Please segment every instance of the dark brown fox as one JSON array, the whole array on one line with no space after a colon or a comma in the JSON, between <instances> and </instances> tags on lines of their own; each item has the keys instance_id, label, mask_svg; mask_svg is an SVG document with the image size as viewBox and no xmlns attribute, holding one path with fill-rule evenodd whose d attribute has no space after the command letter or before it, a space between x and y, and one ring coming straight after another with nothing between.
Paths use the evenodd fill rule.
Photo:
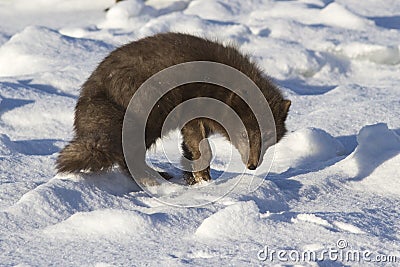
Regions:
<instances>
[{"instance_id":1,"label":"dark brown fox","mask_svg":"<svg viewBox=\"0 0 400 267\"><path fill-rule=\"evenodd\" d=\"M57 168L59 172L75 172L84 171L97 172L107 170L117 164L127 172L127 168L122 149L122 128L125 112L132 97L136 91L149 77L166 68L181 63L195 61L211 61L228 65L244 73L260 88L271 109L276 124L276 141L280 140L286 132L285 122L290 104L290 100L285 100L278 88L269 81L255 63L250 60L248 56L240 53L236 47L182 33L162 33L127 44L115 50L103 60L83 85L75 110L75 119L74 124L75 136L71 142L61 151L57 160ZM146 127L146 148L150 148L161 135L161 129L164 121L173 108L187 100L197 97L209 97L222 101L236 111L246 128L250 143L250 151L246 158L242 142L242 133L237 132L237 138L230 138L231 143L238 149L243 159L248 158L246 163L247 168L253 170L259 165L265 151L261 150L262 135L254 115L244 101L234 93L222 87L206 83L193 83L175 88L159 100L156 111L150 113ZM181 130L183 138L182 148L185 158L192 160L198 159L200 155L199 142L215 132L227 136L225 129L218 123L210 119L198 118L187 123ZM209 166L202 171L186 172L184 177L189 184L194 184L203 180L210 180ZM212 150L208 149L210 156Z\"/></svg>"}]
</instances>

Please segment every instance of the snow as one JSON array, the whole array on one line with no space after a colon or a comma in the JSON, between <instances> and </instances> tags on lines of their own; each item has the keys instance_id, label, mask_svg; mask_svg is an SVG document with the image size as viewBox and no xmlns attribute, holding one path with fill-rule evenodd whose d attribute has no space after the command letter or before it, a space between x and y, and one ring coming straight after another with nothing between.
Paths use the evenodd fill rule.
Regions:
<instances>
[{"instance_id":1,"label":"snow","mask_svg":"<svg viewBox=\"0 0 400 267\"><path fill-rule=\"evenodd\" d=\"M108 23L109 24L104 24L103 27L106 26L111 28L115 28L122 27L126 24L127 24L130 17L134 17L139 15L142 11L145 5L144 5L143 1L139 0L129 0L127 1L123 1L118 3L114 6L111 7L106 14L106 19Z\"/></svg>"},{"instance_id":2,"label":"snow","mask_svg":"<svg viewBox=\"0 0 400 267\"><path fill-rule=\"evenodd\" d=\"M1 76L25 75L59 69L62 70L66 68L79 67L89 61L92 61L94 65L101 58L93 55L105 54L112 47L99 41L87 40L83 39L79 41L75 39L62 35L54 30L42 27L34 26L28 26L21 32L14 35L4 44L0 47L0 68ZM25 45L28 41L33 43L29 46ZM44 47L49 48L44 51ZM9 64L11 62L14 64Z\"/></svg>"},{"instance_id":3,"label":"snow","mask_svg":"<svg viewBox=\"0 0 400 267\"><path fill-rule=\"evenodd\" d=\"M313 214L299 214L295 217L297 218L292 219L292 222L299 222L303 221L312 223L329 227L331 226L331 224L325 220Z\"/></svg>"},{"instance_id":4,"label":"snow","mask_svg":"<svg viewBox=\"0 0 400 267\"><path fill-rule=\"evenodd\" d=\"M339 222L334 222L334 225L340 229L347 231L351 233L359 234L363 234L364 232L362 230L355 226L347 223Z\"/></svg>"},{"instance_id":5,"label":"snow","mask_svg":"<svg viewBox=\"0 0 400 267\"><path fill-rule=\"evenodd\" d=\"M277 172L283 172L291 168L308 165L324 162L345 154L345 150L342 143L321 129L309 128L303 128L286 136L284 142L279 143L276 145L277 151L275 155L273 168L272 171Z\"/></svg>"},{"instance_id":6,"label":"snow","mask_svg":"<svg viewBox=\"0 0 400 267\"><path fill-rule=\"evenodd\" d=\"M351 180L360 181L360 183L354 184L354 188L360 186L366 191L382 192L400 195L400 191L397 185L400 181L400 177L393 172L399 164L400 144L400 137L394 132L388 129L387 124L379 124L366 126L360 130L357 139L358 145L352 154L336 165L340 168L349 176ZM384 166L391 166L389 168Z\"/></svg>"},{"instance_id":7,"label":"snow","mask_svg":"<svg viewBox=\"0 0 400 267\"><path fill-rule=\"evenodd\" d=\"M246 202L242 202L230 205L218 211L204 220L200 226L196 230L195 234L198 238L221 239L225 240L234 239L243 239L252 238L254 229L260 228L260 213L257 205L252 201Z\"/></svg>"},{"instance_id":8,"label":"snow","mask_svg":"<svg viewBox=\"0 0 400 267\"><path fill-rule=\"evenodd\" d=\"M126 0L116 4L111 0L31 0L0 0L0 266L254 266L262 265L325 266L367 266L367 262L336 260L288 262L260 260L257 254L267 246L270 250L321 251L347 244L343 250L369 251L374 255L394 255L400 262L400 225L399 221L400 181L400 93L399 89L400 39L400 2L396 0L295 0L291 1L257 0ZM210 182L187 188L173 164L179 164L179 136L176 131L157 143L156 148L148 153L147 161L158 169L174 174L173 183L150 188L160 199L151 197L117 169L103 174L56 174L54 165L58 152L72 137L73 114L80 87L96 66L110 51L127 42L164 31L179 31L217 39L225 43L234 42L267 72L292 102L287 122L288 133L275 147L273 166L264 163L255 171L245 171L238 152L219 136L210 139L214 154L211 175L216 177L225 171L224 175ZM193 207L185 208L166 205L165 201ZM382 266L383 262L372 262L370 266ZM166 164L165 149L171 162Z\"/></svg>"}]
</instances>

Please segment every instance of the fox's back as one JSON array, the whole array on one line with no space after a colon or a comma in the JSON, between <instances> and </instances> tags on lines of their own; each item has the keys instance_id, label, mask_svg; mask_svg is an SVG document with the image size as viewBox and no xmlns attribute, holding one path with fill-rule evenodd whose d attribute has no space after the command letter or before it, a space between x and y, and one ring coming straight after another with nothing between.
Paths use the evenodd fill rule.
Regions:
<instances>
[{"instance_id":1,"label":"fox's back","mask_svg":"<svg viewBox=\"0 0 400 267\"><path fill-rule=\"evenodd\" d=\"M107 95L111 96L116 102L126 108L131 97L141 84L153 75L166 68L181 63L193 61L208 61L222 63L240 70L251 78L251 76L261 76L260 72L254 63L249 60L248 56L242 54L234 46L228 45L226 46L220 43L194 36L180 33L164 33L134 41L119 48L114 51L102 61L83 87L82 95L89 94L91 97L94 92L84 86L93 83L107 91ZM192 92L198 96L207 96L209 93L203 90L211 87L206 87L201 91Z\"/></svg>"}]
</instances>

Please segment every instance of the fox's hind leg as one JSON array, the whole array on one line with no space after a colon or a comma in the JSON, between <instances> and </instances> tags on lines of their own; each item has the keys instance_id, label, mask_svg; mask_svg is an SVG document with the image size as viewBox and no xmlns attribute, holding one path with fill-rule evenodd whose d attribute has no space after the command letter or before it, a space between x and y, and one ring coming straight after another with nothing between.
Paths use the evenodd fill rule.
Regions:
<instances>
[{"instance_id":1,"label":"fox's hind leg","mask_svg":"<svg viewBox=\"0 0 400 267\"><path fill-rule=\"evenodd\" d=\"M184 177L187 183L191 185L198 183L202 181L207 181L211 180L210 173L210 163L212 156L211 148L207 139L207 134L201 120L193 120L188 123L182 128L181 132L183 136L182 148L183 152L182 164L185 169L190 171L184 171ZM193 161L189 164L185 159Z\"/></svg>"},{"instance_id":2,"label":"fox's hind leg","mask_svg":"<svg viewBox=\"0 0 400 267\"><path fill-rule=\"evenodd\" d=\"M115 164L124 165L124 159L122 151L121 134L124 115L124 110L117 105L107 99L105 95L100 95L93 97L80 97L76 106L74 126L75 128L75 138L61 151L57 160L57 168L59 172L74 172L85 171L96 172L109 169Z\"/></svg>"}]
</instances>

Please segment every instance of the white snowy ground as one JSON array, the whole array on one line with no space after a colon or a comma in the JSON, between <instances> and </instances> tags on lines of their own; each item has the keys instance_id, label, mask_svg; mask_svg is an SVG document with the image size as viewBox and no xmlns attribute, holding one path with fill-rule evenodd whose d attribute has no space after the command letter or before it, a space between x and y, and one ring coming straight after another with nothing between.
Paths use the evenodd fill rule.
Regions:
<instances>
[{"instance_id":1,"label":"white snowy ground","mask_svg":"<svg viewBox=\"0 0 400 267\"><path fill-rule=\"evenodd\" d=\"M291 1L255 0L158 0L121 2L105 14L104 9L114 5L112 0L0 0L0 266L198 266L299 265L303 266L388 265L397 266L400 261L400 31L400 0L295 0ZM266 180L255 192L249 192L250 171L231 193L217 203L195 208L177 208L162 204L139 189L134 182L116 171L102 175L55 175L54 162L58 152L72 137L73 110L81 85L100 61L117 46L142 37L169 30L198 34L238 43L241 49L250 54L280 86L292 103L287 123L289 133L276 147L276 154L270 173L265 177L268 168L261 165L258 178ZM238 155L233 153L234 168L228 176L196 191L189 189L158 188L189 202L211 200L234 185L243 166ZM212 166L214 176L226 168L229 156L229 144L219 138L213 138L217 154ZM334 249L343 253L320 261L283 262L298 253L314 251L318 254ZM347 261L344 255L353 252L368 253L361 261ZM158 150L150 154L149 159L168 169ZM397 263L373 262L383 255L397 257ZM282 252L262 262L266 246L270 257L273 250ZM175 145L176 137L167 142Z\"/></svg>"}]
</instances>

